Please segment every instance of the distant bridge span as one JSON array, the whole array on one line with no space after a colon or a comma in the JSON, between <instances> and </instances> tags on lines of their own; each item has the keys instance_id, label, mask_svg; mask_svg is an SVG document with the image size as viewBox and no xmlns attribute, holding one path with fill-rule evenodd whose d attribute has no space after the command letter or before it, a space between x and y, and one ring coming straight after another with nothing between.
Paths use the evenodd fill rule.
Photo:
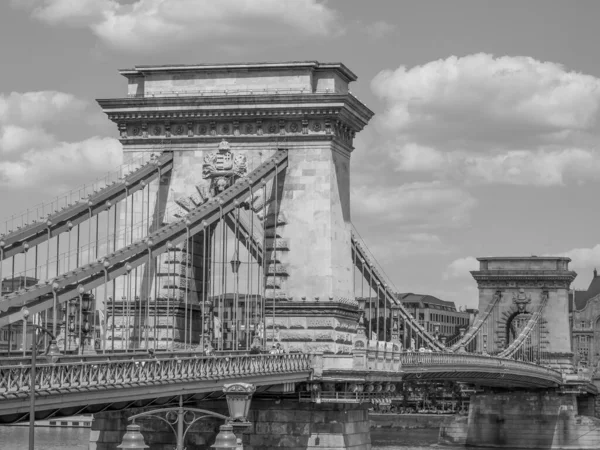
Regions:
<instances>
[{"instance_id":1,"label":"distant bridge span","mask_svg":"<svg viewBox=\"0 0 600 450\"><path fill-rule=\"evenodd\" d=\"M488 356L465 354L437 353L404 353L401 357L403 371L402 376L403 380L418 381L455 381L493 387L553 388L557 387L563 383L563 373L550 368L526 362Z\"/></svg>"}]
</instances>

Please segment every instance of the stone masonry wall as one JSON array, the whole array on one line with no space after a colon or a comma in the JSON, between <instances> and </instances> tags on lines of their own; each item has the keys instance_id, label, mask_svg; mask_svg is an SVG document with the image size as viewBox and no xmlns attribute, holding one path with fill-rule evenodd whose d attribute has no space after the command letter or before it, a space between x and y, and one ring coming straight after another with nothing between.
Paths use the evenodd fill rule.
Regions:
<instances>
[{"instance_id":1,"label":"stone masonry wall","mask_svg":"<svg viewBox=\"0 0 600 450\"><path fill-rule=\"evenodd\" d=\"M371 450L369 416L365 406L357 405L348 405L301 403L291 400L283 400L278 404L271 400L253 400L249 419L253 425L244 436L244 450L272 450L282 448L297 450L319 449L326 450Z\"/></svg>"},{"instance_id":2,"label":"stone masonry wall","mask_svg":"<svg viewBox=\"0 0 600 450\"><path fill-rule=\"evenodd\" d=\"M569 449L597 449L600 438L600 419L578 415L576 399L574 395L561 395L554 393L515 392L502 394L482 394L472 396L468 418L464 416L456 416L444 422L440 428L440 443L473 446L486 446L502 448Z\"/></svg>"}]
</instances>

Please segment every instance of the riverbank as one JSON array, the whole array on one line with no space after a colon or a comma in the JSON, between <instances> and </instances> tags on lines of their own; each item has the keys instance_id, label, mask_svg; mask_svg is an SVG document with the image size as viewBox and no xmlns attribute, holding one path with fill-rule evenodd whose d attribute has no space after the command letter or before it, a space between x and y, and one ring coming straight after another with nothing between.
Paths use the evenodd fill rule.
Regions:
<instances>
[{"instance_id":1,"label":"riverbank","mask_svg":"<svg viewBox=\"0 0 600 450\"><path fill-rule=\"evenodd\" d=\"M35 427L63 427L72 428L70 427L79 428L90 428L93 421L93 415L81 415L79 416L64 417L58 418L54 418L46 420L39 420L35 422ZM30 422L21 422L23 423L14 424L11 426L24 427L28 427Z\"/></svg>"}]
</instances>

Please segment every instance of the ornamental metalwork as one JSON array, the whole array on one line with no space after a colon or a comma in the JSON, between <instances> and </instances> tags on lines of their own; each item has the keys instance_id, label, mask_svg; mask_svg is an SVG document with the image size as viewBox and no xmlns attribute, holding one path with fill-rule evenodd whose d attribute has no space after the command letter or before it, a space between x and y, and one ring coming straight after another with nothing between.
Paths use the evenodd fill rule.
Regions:
<instances>
[{"instance_id":1,"label":"ornamental metalwork","mask_svg":"<svg viewBox=\"0 0 600 450\"><path fill-rule=\"evenodd\" d=\"M307 354L246 355L240 356L200 357L190 354L182 354L182 356L159 358L146 357L138 359L111 361L109 357L99 360L96 356L93 361L71 361L52 364L37 364L35 390L43 395L59 394L67 388L72 391L93 389L121 389L142 383L171 383L208 380L219 378L241 378L249 376L261 376L308 371L312 368L312 356ZM0 399L6 399L21 395L30 395L30 365L0 366Z\"/></svg>"}]
</instances>

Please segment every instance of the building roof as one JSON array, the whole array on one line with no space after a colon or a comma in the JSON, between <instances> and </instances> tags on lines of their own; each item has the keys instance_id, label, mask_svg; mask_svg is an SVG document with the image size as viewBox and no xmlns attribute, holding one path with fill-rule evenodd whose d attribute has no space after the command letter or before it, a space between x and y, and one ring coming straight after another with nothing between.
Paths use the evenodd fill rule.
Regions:
<instances>
[{"instance_id":1,"label":"building roof","mask_svg":"<svg viewBox=\"0 0 600 450\"><path fill-rule=\"evenodd\" d=\"M403 303L419 303L421 308L426 308L432 305L440 306L448 310L457 311L456 307L454 302L450 301L445 301L438 298L434 296L426 294L402 293L395 293L395 297Z\"/></svg>"},{"instance_id":2,"label":"building roof","mask_svg":"<svg viewBox=\"0 0 600 450\"><path fill-rule=\"evenodd\" d=\"M584 309L587 303L591 298L595 297L600 294L600 278L596 269L594 269L594 275L592 280L589 285L587 290L576 290L572 291L569 295L570 302L569 303L569 311L576 310L580 310Z\"/></svg>"},{"instance_id":3,"label":"building roof","mask_svg":"<svg viewBox=\"0 0 600 450\"><path fill-rule=\"evenodd\" d=\"M276 71L295 69L322 70L333 70L337 72L349 81L357 81L357 76L341 62L329 62L323 63L316 61L291 61L289 62L255 62L231 64L232 63L186 64L154 65L137 65L131 69L120 69L119 72L124 76L138 76L150 73L179 72L226 72L230 71L241 70L246 72L251 71L265 70Z\"/></svg>"}]
</instances>

